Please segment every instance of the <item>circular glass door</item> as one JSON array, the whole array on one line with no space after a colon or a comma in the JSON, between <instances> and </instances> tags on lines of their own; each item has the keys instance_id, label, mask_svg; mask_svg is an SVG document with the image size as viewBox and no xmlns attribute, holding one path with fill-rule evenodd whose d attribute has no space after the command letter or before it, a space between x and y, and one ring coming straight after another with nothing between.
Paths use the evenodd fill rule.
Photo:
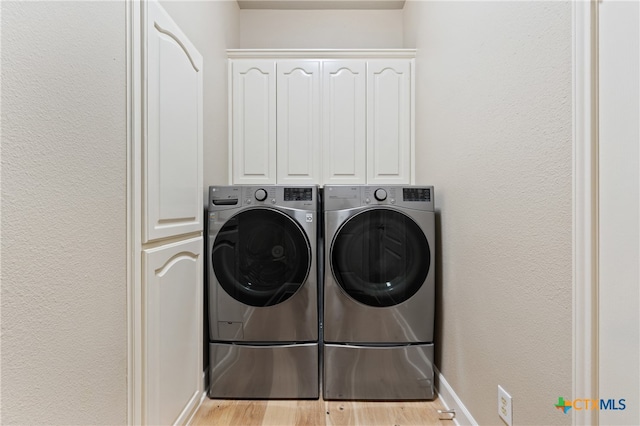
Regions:
<instances>
[{"instance_id":1,"label":"circular glass door","mask_svg":"<svg viewBox=\"0 0 640 426\"><path fill-rule=\"evenodd\" d=\"M424 283L430 267L430 251L428 242L422 230L410 217L397 211L386 209L371 209L358 214L347 220L337 232L332 244L331 257L332 271L338 283L347 294L358 302L375 307L386 307L399 304L412 297Z\"/></svg>"},{"instance_id":2,"label":"circular glass door","mask_svg":"<svg viewBox=\"0 0 640 426\"><path fill-rule=\"evenodd\" d=\"M235 299L247 305L262 307L272 306L287 300L300 288L305 281L310 268L310 246L307 238L300 226L285 214L272 209L257 208L241 212L229 219L219 232L212 247L213 270L222 288Z\"/></svg>"}]
</instances>

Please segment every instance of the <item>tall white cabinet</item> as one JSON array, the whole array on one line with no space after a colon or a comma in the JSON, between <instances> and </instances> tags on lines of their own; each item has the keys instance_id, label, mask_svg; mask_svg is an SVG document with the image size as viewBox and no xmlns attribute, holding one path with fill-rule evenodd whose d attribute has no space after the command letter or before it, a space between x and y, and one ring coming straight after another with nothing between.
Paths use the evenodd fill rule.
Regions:
<instances>
[{"instance_id":1,"label":"tall white cabinet","mask_svg":"<svg viewBox=\"0 0 640 426\"><path fill-rule=\"evenodd\" d=\"M236 184L275 183L306 184L363 184L368 183L409 184L414 181L413 153L414 147L414 110L413 83L415 49L389 49L382 50L229 50L230 106L230 181Z\"/></svg>"},{"instance_id":2,"label":"tall white cabinet","mask_svg":"<svg viewBox=\"0 0 640 426\"><path fill-rule=\"evenodd\" d=\"M135 419L144 424L185 424L200 403L203 393L203 338L203 208L202 204L203 184L203 96L202 57L180 29L156 1L142 2L143 28L141 35L142 53L141 82L141 148L139 230L140 281L139 300L140 363L134 373L139 375L140 414Z\"/></svg>"}]
</instances>

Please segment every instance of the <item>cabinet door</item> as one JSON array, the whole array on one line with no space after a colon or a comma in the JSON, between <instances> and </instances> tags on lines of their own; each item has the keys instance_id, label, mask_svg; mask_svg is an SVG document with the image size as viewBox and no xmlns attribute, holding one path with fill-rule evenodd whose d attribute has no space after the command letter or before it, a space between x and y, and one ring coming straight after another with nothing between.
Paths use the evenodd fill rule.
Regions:
<instances>
[{"instance_id":1,"label":"cabinet door","mask_svg":"<svg viewBox=\"0 0 640 426\"><path fill-rule=\"evenodd\" d=\"M411 176L411 115L412 111L411 88L411 60L370 60L367 65L367 183L409 184Z\"/></svg>"},{"instance_id":2,"label":"cabinet door","mask_svg":"<svg viewBox=\"0 0 640 426\"><path fill-rule=\"evenodd\" d=\"M366 141L365 137L366 125L366 66L364 61L350 60L323 61L322 79L323 91L323 134L322 138L323 152L323 184L363 184L366 180Z\"/></svg>"},{"instance_id":3,"label":"cabinet door","mask_svg":"<svg viewBox=\"0 0 640 426\"><path fill-rule=\"evenodd\" d=\"M203 369L202 356L203 292L202 237L181 241L142 251L145 277L143 281L143 297L145 302L144 317L144 350L146 362L143 375L143 424L184 424L198 404L202 394L202 379Z\"/></svg>"},{"instance_id":4,"label":"cabinet door","mask_svg":"<svg viewBox=\"0 0 640 426\"><path fill-rule=\"evenodd\" d=\"M155 2L148 2L146 34L147 45L145 66L147 79L146 86L146 115L144 161L144 182L143 186L145 231L144 241L193 232L202 231L202 184L203 96L202 57L164 10Z\"/></svg>"},{"instance_id":5,"label":"cabinet door","mask_svg":"<svg viewBox=\"0 0 640 426\"><path fill-rule=\"evenodd\" d=\"M232 90L231 102L232 122L232 175L234 184L276 184L276 84L275 61L271 60L247 60L231 60Z\"/></svg>"},{"instance_id":6,"label":"cabinet door","mask_svg":"<svg viewBox=\"0 0 640 426\"><path fill-rule=\"evenodd\" d=\"M277 184L315 184L320 182L320 62L307 60L294 61L289 59L277 62Z\"/></svg>"}]
</instances>

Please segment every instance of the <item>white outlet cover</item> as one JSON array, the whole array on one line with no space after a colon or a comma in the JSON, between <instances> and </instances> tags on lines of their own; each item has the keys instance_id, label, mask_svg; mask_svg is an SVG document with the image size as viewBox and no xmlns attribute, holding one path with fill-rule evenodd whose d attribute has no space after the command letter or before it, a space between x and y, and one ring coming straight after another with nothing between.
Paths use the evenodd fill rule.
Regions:
<instances>
[{"instance_id":1,"label":"white outlet cover","mask_svg":"<svg viewBox=\"0 0 640 426\"><path fill-rule=\"evenodd\" d=\"M501 419L509 426L513 425L512 413L513 409L512 404L512 397L498 384L498 413Z\"/></svg>"}]
</instances>

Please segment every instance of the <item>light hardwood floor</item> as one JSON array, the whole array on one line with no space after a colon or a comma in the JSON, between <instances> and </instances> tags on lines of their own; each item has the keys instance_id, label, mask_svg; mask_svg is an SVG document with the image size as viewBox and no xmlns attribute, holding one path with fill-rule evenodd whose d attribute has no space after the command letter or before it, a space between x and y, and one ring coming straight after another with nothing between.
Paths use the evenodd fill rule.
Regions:
<instances>
[{"instance_id":1,"label":"light hardwood floor","mask_svg":"<svg viewBox=\"0 0 640 426\"><path fill-rule=\"evenodd\" d=\"M379 425L401 426L408 425L453 425L452 421L439 419L437 411L444 409L439 400L412 402L370 402L348 401L300 400L223 400L206 398L191 422L192 425L240 425L244 426L265 425L283 426L358 425L374 426Z\"/></svg>"}]
</instances>

